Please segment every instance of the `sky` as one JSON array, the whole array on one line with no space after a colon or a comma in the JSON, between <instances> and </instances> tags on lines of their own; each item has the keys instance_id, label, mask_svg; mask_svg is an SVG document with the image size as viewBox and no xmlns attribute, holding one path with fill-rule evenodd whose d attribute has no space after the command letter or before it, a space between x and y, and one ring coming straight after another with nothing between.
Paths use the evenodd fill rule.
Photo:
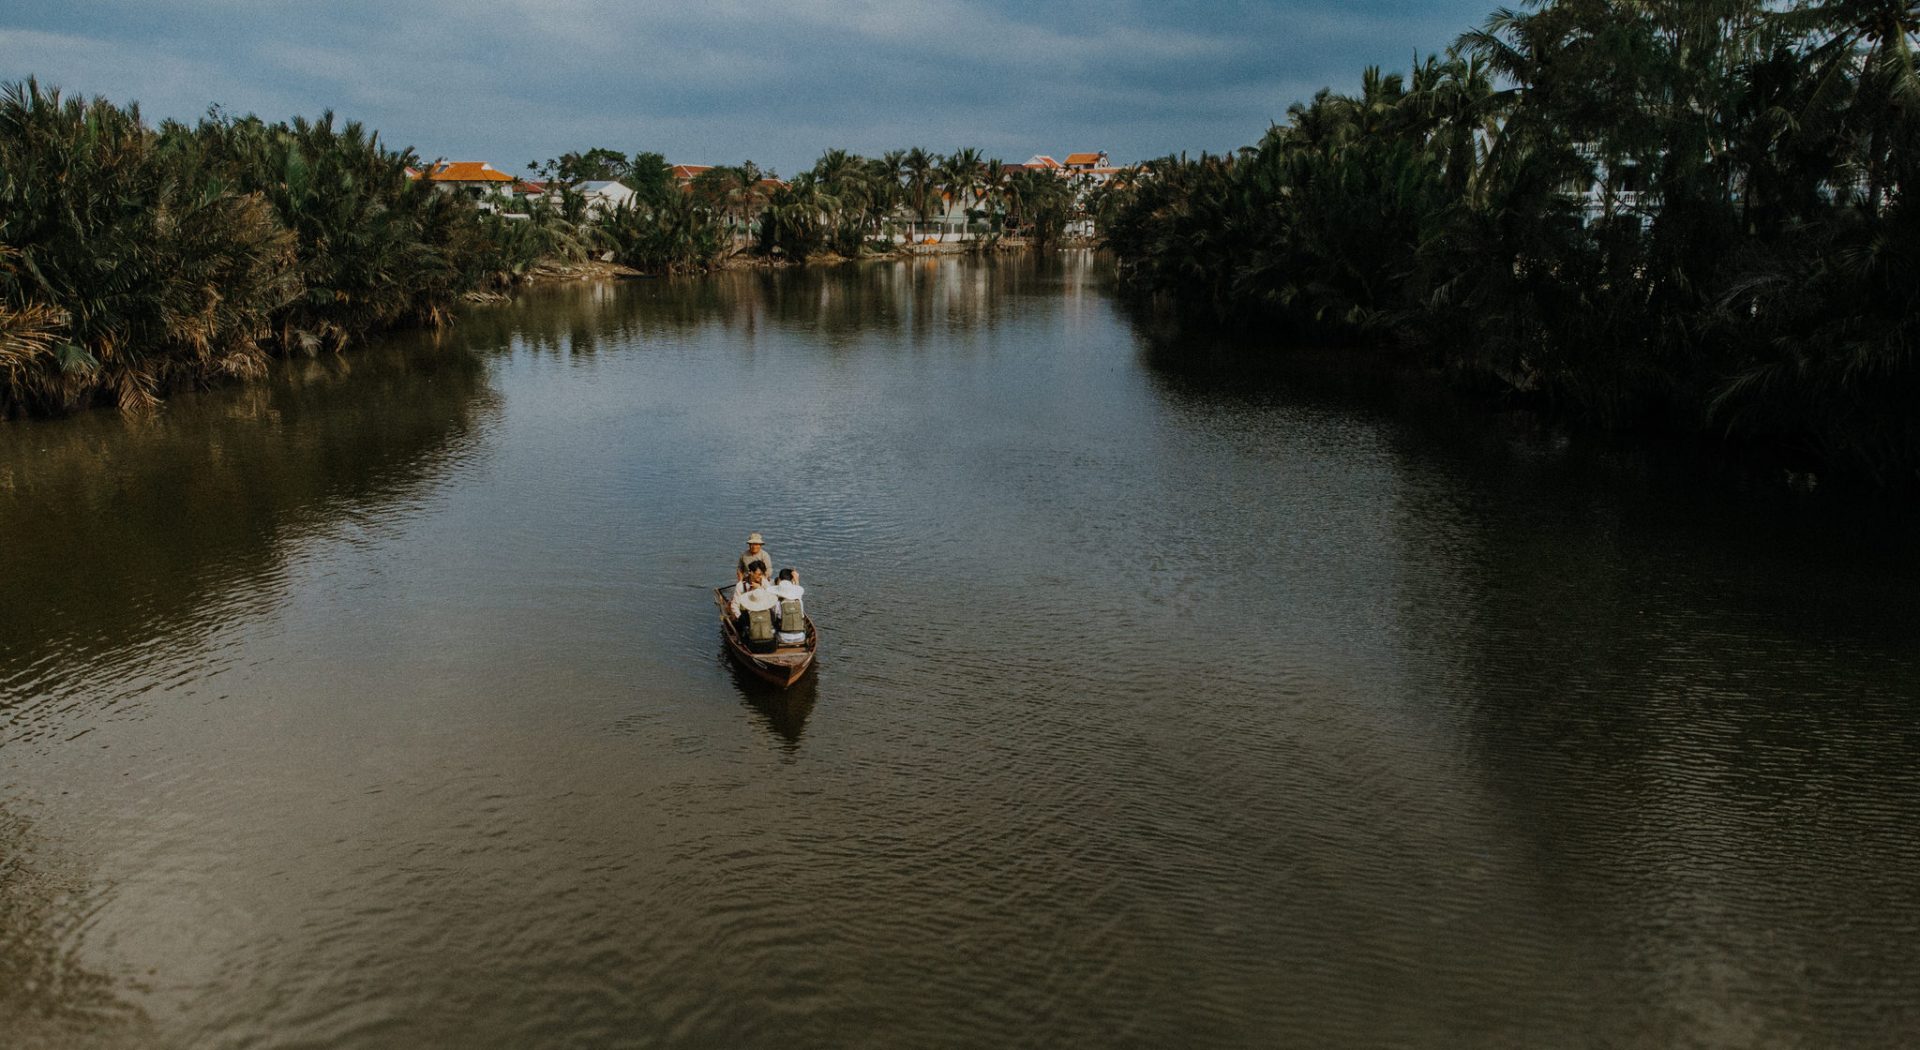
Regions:
<instances>
[{"instance_id":1,"label":"sky","mask_svg":"<svg viewBox=\"0 0 1920 1050\"><path fill-rule=\"evenodd\" d=\"M388 146L413 146L425 159L483 160L517 174L531 161L592 147L661 152L673 163L736 163L746 158L789 175L831 147L869 155L916 145L941 153L968 145L1005 160L1104 149L1116 163L1251 144L1294 103L1324 87L1353 92L1368 64L1405 70L1415 54L1439 51L1508 0L1194 0L1175 3L1093 0L286 0L9 0L0 7L0 82L34 77L65 92L139 103L147 120L198 118L211 105L276 120L331 111L377 129Z\"/></svg>"}]
</instances>

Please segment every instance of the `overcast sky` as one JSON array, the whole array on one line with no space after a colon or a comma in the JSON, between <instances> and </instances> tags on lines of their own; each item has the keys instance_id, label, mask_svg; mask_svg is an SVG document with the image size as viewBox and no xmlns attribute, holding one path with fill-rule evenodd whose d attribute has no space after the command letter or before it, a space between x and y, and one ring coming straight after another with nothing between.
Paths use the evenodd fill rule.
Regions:
<instances>
[{"instance_id":1,"label":"overcast sky","mask_svg":"<svg viewBox=\"0 0 1920 1050\"><path fill-rule=\"evenodd\" d=\"M1404 70L1415 52L1438 51L1506 0L1197 0L1157 4L1128 0L541 0L9 0L0 7L0 81L36 76L69 92L139 102L148 120L197 117L213 104L274 119L331 110L379 129L389 145L413 145L424 157L487 161L516 172L530 160L593 146L660 151L677 163L730 163L749 158L789 174L831 146L869 154L918 144L940 152L971 145L1005 160L1104 148L1117 162L1248 145L1293 102L1324 86L1351 91L1368 63Z\"/></svg>"}]
</instances>

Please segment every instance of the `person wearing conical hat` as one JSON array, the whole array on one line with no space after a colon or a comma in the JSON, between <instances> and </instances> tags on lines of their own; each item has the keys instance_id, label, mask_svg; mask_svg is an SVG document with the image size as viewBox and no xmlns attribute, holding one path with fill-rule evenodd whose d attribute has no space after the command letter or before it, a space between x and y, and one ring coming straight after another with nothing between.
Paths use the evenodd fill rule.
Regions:
<instances>
[{"instance_id":1,"label":"person wearing conical hat","mask_svg":"<svg viewBox=\"0 0 1920 1050\"><path fill-rule=\"evenodd\" d=\"M770 585L765 568L757 562L747 564L744 574L734 589L731 611L736 615L740 613L742 599L751 592L768 589Z\"/></svg>"},{"instance_id":2,"label":"person wearing conical hat","mask_svg":"<svg viewBox=\"0 0 1920 1050\"><path fill-rule=\"evenodd\" d=\"M738 582L745 579L750 564L757 563L763 566L767 575L772 576L773 566L771 556L764 548L764 541L760 532L751 532L747 540L747 550L738 559L736 569L736 581Z\"/></svg>"},{"instance_id":3,"label":"person wearing conical hat","mask_svg":"<svg viewBox=\"0 0 1920 1050\"><path fill-rule=\"evenodd\" d=\"M737 630L749 648L755 651L770 651L777 645L773 614L779 602L770 587L766 585L765 575L757 564L752 567L748 580L740 585L737 601L738 611Z\"/></svg>"}]
</instances>

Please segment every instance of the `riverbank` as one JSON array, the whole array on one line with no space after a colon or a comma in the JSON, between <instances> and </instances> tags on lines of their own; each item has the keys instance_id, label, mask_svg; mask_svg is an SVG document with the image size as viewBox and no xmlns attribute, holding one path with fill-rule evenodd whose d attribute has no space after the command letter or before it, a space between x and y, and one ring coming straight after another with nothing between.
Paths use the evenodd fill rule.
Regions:
<instances>
[{"instance_id":1,"label":"riverbank","mask_svg":"<svg viewBox=\"0 0 1920 1050\"><path fill-rule=\"evenodd\" d=\"M60 415L105 405L140 413L177 391L262 377L276 358L337 353L397 327L445 325L461 303L499 301L513 285L833 263L853 259L1018 251L1018 238L960 239L872 252L874 238L912 225L1032 231L1036 243L1056 241L1078 199L1066 178L1016 171L967 149L944 158L918 150L867 159L830 149L812 169L783 182L746 163L679 180L655 153L619 163L634 184L615 205L580 190L594 174L574 170L536 186L500 173L482 189L439 179L443 171L407 150L388 150L368 128L332 119L273 122L215 112L195 125L148 126L134 106L70 99L31 80L9 86L0 100L0 164L11 194L0 214L0 419Z\"/></svg>"},{"instance_id":2,"label":"riverbank","mask_svg":"<svg viewBox=\"0 0 1920 1050\"><path fill-rule=\"evenodd\" d=\"M770 270L806 266L831 266L845 263L993 254L1018 254L1035 250L1027 238L1004 238L940 241L902 244L890 250L874 250L853 258L832 252L819 252L805 259L792 259L740 251L716 259L703 272L718 273L745 270ZM547 258L532 265L515 283L533 285L579 281L615 281L641 279L662 276L608 260ZM489 296L489 301L497 301L498 297Z\"/></svg>"},{"instance_id":3,"label":"riverbank","mask_svg":"<svg viewBox=\"0 0 1920 1050\"><path fill-rule=\"evenodd\" d=\"M275 358L338 352L380 332L408 325L442 326L467 296L497 291L545 250L529 224L505 221L410 177L414 155L388 149L358 123L300 119L281 123L213 114L196 125L147 126L134 107L70 99L30 81L0 93L0 166L9 192L0 214L0 418L62 414L102 405L143 412L174 391L263 376Z\"/></svg>"},{"instance_id":4,"label":"riverbank","mask_svg":"<svg viewBox=\"0 0 1920 1050\"><path fill-rule=\"evenodd\" d=\"M1355 96L1322 92L1243 151L1154 162L1150 175L1110 197L1103 225L1126 284L1201 321L1266 334L1274 353L1296 343L1343 343L1357 356L1413 346L1465 388L1533 407L1576 426L1625 433L1690 435L1739 453L1764 449L1786 469L1920 494L1920 182L1920 78L1896 57L1915 31L1851 25L1839 5L1789 14L1702 17L1690 7L1545 1L1463 37L1456 49L1401 74L1368 73ZM1567 56L1546 64L1501 65L1538 48ZM1595 102L1591 84L1623 86Z\"/></svg>"}]
</instances>

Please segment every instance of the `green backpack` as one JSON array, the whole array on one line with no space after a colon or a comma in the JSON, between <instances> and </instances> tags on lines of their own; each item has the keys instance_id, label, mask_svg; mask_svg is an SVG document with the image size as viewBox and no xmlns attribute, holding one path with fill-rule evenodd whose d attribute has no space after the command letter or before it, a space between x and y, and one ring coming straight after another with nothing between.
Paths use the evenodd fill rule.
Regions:
<instances>
[{"instance_id":1,"label":"green backpack","mask_svg":"<svg viewBox=\"0 0 1920 1050\"><path fill-rule=\"evenodd\" d=\"M748 641L760 643L772 642L774 635L772 609L749 610L748 619Z\"/></svg>"}]
</instances>

